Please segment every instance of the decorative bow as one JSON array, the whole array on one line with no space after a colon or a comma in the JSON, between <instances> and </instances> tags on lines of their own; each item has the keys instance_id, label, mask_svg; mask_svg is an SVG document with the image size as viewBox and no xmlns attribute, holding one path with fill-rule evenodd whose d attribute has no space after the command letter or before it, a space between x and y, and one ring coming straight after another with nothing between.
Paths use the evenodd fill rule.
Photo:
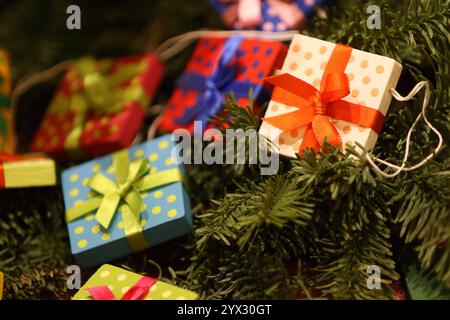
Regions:
<instances>
[{"instance_id":1,"label":"decorative bow","mask_svg":"<svg viewBox=\"0 0 450 320\"><path fill-rule=\"evenodd\" d=\"M299 110L276 116L263 119L273 126L279 128L284 132L303 127L307 127L299 152L300 156L302 150L307 148L320 149L326 139L331 145L338 146L342 144L341 138L335 126L330 118L344 120L365 127L371 128L379 134L385 117L377 110L342 100L351 92L348 77L344 72L352 51L352 47L337 44L327 64L318 90L308 83L289 74L283 74L267 78L267 82L276 85L272 98L275 101L299 108Z\"/></svg>"},{"instance_id":2,"label":"decorative bow","mask_svg":"<svg viewBox=\"0 0 450 320\"><path fill-rule=\"evenodd\" d=\"M119 67L112 75L105 75L101 67L108 66L112 60L104 60L100 62L91 57L84 57L75 62L73 68L70 72L81 78L81 86L75 87L75 92L71 92L70 100L55 99L51 107L55 111L65 111L69 110L75 113L73 128L66 137L64 144L67 150L74 150L78 149L81 135L89 113L110 115L118 113L124 109L130 101L138 101L142 107L148 103L148 98L145 92L141 86L131 84L124 88L122 85L128 82L146 67L146 61L134 64Z\"/></svg>"},{"instance_id":3,"label":"decorative bow","mask_svg":"<svg viewBox=\"0 0 450 320\"><path fill-rule=\"evenodd\" d=\"M221 109L225 93L232 91L238 96L244 96L248 94L251 84L247 82L243 82L233 81L235 77L238 68L237 59L238 50L243 40L241 37L231 37L225 42L218 60L211 76L207 77L197 73L191 72L186 72L177 82L177 86L186 90L194 90L198 92L196 104L185 109L184 113L174 121L177 124L185 125L195 120L205 122L211 117L217 115Z\"/></svg>"},{"instance_id":4,"label":"decorative bow","mask_svg":"<svg viewBox=\"0 0 450 320\"><path fill-rule=\"evenodd\" d=\"M144 300L148 294L149 291L153 285L153 284L157 282L157 279L152 278L144 276L139 280L129 289L125 293L120 300ZM92 287L86 289L94 300L118 300L107 286L98 286Z\"/></svg>"},{"instance_id":5,"label":"decorative bow","mask_svg":"<svg viewBox=\"0 0 450 320\"><path fill-rule=\"evenodd\" d=\"M261 26L264 21L264 16L263 11L269 8L273 13L276 16L290 29L297 28L304 17L304 15L299 6L295 1L271 0L266 0L264 4L262 0L227 0L224 2L229 4L229 7L223 13L223 17L226 23L230 25L233 25L237 28L242 28L246 29L255 28Z\"/></svg>"},{"instance_id":6,"label":"decorative bow","mask_svg":"<svg viewBox=\"0 0 450 320\"><path fill-rule=\"evenodd\" d=\"M142 235L142 229L140 223L140 214L142 203L141 192L147 192L151 189L173 183L182 181L182 172L177 168L151 173L149 162L147 159L139 159L129 163L128 152L124 150L114 153L112 156L115 175L115 182L101 173L97 173L89 180L88 185L91 189L98 193L98 196L74 206L66 211L66 220L69 222L77 219L97 209L95 216L96 221L104 228L108 228L117 210L121 211L125 235L135 252L149 246Z\"/></svg>"}]
</instances>

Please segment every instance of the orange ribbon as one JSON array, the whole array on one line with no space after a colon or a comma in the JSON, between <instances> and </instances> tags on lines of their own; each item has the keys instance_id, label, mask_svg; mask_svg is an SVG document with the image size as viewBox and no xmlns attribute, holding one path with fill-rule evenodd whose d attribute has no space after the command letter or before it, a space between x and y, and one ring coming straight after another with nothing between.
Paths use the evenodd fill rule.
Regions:
<instances>
[{"instance_id":1,"label":"orange ribbon","mask_svg":"<svg viewBox=\"0 0 450 320\"><path fill-rule=\"evenodd\" d=\"M266 78L266 81L276 86L271 99L280 103L299 108L298 110L277 116L264 118L266 122L280 129L284 132L300 128L307 127L303 140L298 153L301 155L301 151L308 148L315 150L321 149L325 140L332 145L340 146L343 142L331 118L347 121L364 127L371 128L376 132L380 133L384 120L384 115L377 110L342 100L350 93L350 86L348 78L344 72L351 54L352 48L338 43L332 53L322 77L319 90L308 83L289 74L282 74Z\"/></svg>"}]
</instances>

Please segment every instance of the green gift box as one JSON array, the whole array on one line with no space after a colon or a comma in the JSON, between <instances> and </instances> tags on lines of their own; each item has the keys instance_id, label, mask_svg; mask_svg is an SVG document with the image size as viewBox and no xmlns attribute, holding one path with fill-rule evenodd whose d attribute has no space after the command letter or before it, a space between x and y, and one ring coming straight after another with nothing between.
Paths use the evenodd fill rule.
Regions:
<instances>
[{"instance_id":1,"label":"green gift box","mask_svg":"<svg viewBox=\"0 0 450 320\"><path fill-rule=\"evenodd\" d=\"M107 264L99 268L96 272L72 298L72 300L87 300L102 299L92 294L91 295L90 290L101 287L101 289L109 294L109 300L123 300L125 295L138 287L143 288L139 283L143 280L149 280L150 284L144 287L144 293L136 296L134 300L194 300L198 298L197 294L188 290L154 279L147 277Z\"/></svg>"}]
</instances>

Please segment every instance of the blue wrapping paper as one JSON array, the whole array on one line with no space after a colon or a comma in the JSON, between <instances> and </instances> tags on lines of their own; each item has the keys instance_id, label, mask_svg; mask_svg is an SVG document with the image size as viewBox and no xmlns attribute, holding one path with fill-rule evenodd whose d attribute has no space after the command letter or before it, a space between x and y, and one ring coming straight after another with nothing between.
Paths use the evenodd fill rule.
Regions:
<instances>
[{"instance_id":1,"label":"blue wrapping paper","mask_svg":"<svg viewBox=\"0 0 450 320\"><path fill-rule=\"evenodd\" d=\"M149 245L153 246L192 232L192 218L189 198L181 182L177 182L150 190L144 195L141 214L143 234ZM108 230L104 230L94 219L95 211L81 218L68 223L68 227L71 250L77 261L83 268L101 264L126 255L133 253L127 239L124 234L120 211L116 212ZM62 174L62 183L64 199L66 210L73 207L79 201L86 201L93 195L93 191L86 185L89 178L96 172L100 172L109 178L114 180L114 174L112 166L112 155L108 155L65 170ZM171 155L174 144L171 140L169 134L150 141L128 148L130 162L142 157L149 159L153 170L161 171L178 167L184 173L183 164L178 165L173 162Z\"/></svg>"}]
</instances>

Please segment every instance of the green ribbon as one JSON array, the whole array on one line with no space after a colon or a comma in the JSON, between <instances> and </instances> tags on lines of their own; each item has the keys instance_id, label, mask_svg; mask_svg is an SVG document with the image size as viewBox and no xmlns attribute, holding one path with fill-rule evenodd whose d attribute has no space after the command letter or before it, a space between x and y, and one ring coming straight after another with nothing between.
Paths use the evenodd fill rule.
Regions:
<instances>
[{"instance_id":1,"label":"green ribbon","mask_svg":"<svg viewBox=\"0 0 450 320\"><path fill-rule=\"evenodd\" d=\"M146 193L152 189L176 182L183 182L183 176L181 171L177 168L151 173L149 161L146 159L139 159L130 163L127 150L115 152L112 156L115 173L115 182L101 173L97 173L89 180L88 185L91 189L95 191L98 195L89 200L76 205L66 211L66 221L70 222L80 218L96 209L95 219L104 229L108 229L115 214L119 210L121 211L125 235L134 251L138 251L149 246L142 233L140 214L142 203L142 198L141 193Z\"/></svg>"},{"instance_id":2,"label":"green ribbon","mask_svg":"<svg viewBox=\"0 0 450 320\"><path fill-rule=\"evenodd\" d=\"M132 80L138 73L143 71L147 65L145 61L140 63L119 67L116 72L110 75L105 75L99 63L93 57L84 57L75 62L74 67L77 73L81 77L83 85L83 91L73 93L68 101L57 101L52 105L51 110L56 112L69 110L75 113L73 128L66 138L64 144L67 150L77 150L79 147L79 142L88 113L92 112L96 114L116 114L122 111L127 104L132 101L138 101L141 106L145 107L149 100L142 86L130 84L127 88L121 88L120 86L127 81Z\"/></svg>"}]
</instances>

